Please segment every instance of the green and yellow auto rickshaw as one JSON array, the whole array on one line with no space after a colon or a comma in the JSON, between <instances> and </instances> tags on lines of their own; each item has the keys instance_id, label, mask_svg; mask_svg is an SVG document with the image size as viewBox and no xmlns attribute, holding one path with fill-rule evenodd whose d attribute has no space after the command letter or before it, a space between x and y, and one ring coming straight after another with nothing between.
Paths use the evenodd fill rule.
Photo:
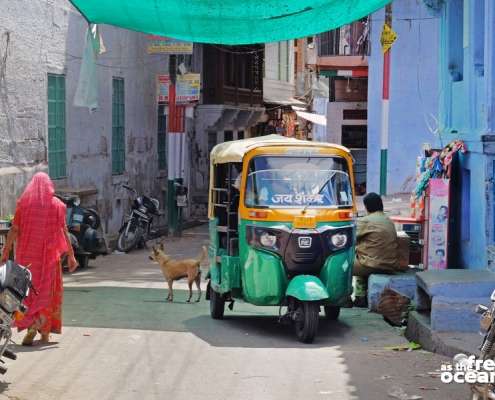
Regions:
<instances>
[{"instance_id":1,"label":"green and yellow auto rickshaw","mask_svg":"<svg viewBox=\"0 0 495 400\"><path fill-rule=\"evenodd\" d=\"M212 149L210 163L209 214L209 278L207 297L210 301L211 316L215 319L223 319L226 301L231 310L235 300L261 306L277 306L288 309L278 320L284 323L294 323L297 337L301 342L311 343L316 337L320 308L323 307L327 319L337 319L342 305L352 292L352 271L354 248L356 208L351 156L349 150L339 145L304 141L275 135L221 143Z\"/></svg>"}]
</instances>

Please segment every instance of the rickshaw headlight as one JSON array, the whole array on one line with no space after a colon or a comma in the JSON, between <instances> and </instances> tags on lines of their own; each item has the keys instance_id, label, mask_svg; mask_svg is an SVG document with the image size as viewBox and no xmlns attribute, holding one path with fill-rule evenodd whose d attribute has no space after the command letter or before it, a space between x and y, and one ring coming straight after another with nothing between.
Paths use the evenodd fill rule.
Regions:
<instances>
[{"instance_id":1,"label":"rickshaw headlight","mask_svg":"<svg viewBox=\"0 0 495 400\"><path fill-rule=\"evenodd\" d=\"M348 241L347 235L340 232L337 233L331 236L331 241L332 245L338 248L342 248L343 247L347 244L347 239Z\"/></svg>"},{"instance_id":2,"label":"rickshaw headlight","mask_svg":"<svg viewBox=\"0 0 495 400\"><path fill-rule=\"evenodd\" d=\"M78 196L74 196L73 201L73 205L77 207L81 204L81 198Z\"/></svg>"},{"instance_id":3,"label":"rickshaw headlight","mask_svg":"<svg viewBox=\"0 0 495 400\"><path fill-rule=\"evenodd\" d=\"M276 243L276 236L271 233L267 232L262 232L260 236L260 242L262 246L267 247L273 247Z\"/></svg>"}]
</instances>

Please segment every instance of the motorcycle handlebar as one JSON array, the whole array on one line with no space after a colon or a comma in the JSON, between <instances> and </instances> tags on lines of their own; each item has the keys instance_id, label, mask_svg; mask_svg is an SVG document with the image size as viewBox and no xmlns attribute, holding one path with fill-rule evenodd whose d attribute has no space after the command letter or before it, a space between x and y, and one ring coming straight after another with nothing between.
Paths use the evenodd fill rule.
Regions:
<instances>
[{"instance_id":1,"label":"motorcycle handlebar","mask_svg":"<svg viewBox=\"0 0 495 400\"><path fill-rule=\"evenodd\" d=\"M123 188L127 189L137 194L137 190L133 188L129 187L125 185L123 185Z\"/></svg>"}]
</instances>

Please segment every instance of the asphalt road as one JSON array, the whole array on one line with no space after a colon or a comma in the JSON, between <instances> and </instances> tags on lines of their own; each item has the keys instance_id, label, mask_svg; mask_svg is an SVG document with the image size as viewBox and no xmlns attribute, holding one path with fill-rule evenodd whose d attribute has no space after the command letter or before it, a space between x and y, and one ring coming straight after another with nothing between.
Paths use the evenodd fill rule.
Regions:
<instances>
[{"instance_id":1,"label":"asphalt road","mask_svg":"<svg viewBox=\"0 0 495 400\"><path fill-rule=\"evenodd\" d=\"M17 361L6 360L8 371L0 380L0 398L20 399L110 399L189 399L284 400L289 399L374 400L389 399L388 390L393 386L399 387L409 396L418 395L425 399L446 400L469 399L469 390L464 384L445 384L427 374L440 369L442 364L450 359L420 350L406 351L384 350L383 346L409 345L408 341L377 314L371 314L362 309L343 309L339 321L328 321L320 317L318 335L312 345L305 345L296 340L293 326L277 324L278 308L260 307L236 303L233 311L226 309L224 320L212 320L209 315L209 303L204 297L207 282L203 282L203 297L200 303L186 303L185 281L175 283L175 302L166 302L166 284L157 263L148 259L149 251L137 249L126 255L113 254L90 261L89 268L70 274L65 271L64 326L62 335L55 335L50 343L36 341L32 347L15 346ZM208 241L207 225L184 231L181 239L160 238L168 253L175 258L200 258L202 245ZM22 342L23 333L14 332L14 341Z\"/></svg>"}]
</instances>

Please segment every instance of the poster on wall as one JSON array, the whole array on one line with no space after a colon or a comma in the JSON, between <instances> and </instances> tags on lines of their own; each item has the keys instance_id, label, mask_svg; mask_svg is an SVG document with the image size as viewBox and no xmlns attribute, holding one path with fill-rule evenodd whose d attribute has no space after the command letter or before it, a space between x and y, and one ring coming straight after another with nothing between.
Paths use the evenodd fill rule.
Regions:
<instances>
[{"instance_id":1,"label":"poster on wall","mask_svg":"<svg viewBox=\"0 0 495 400\"><path fill-rule=\"evenodd\" d=\"M427 269L447 269L448 226L449 212L449 188L450 181L447 179L429 179L429 194L428 199L429 203L428 228L428 240Z\"/></svg>"},{"instance_id":2,"label":"poster on wall","mask_svg":"<svg viewBox=\"0 0 495 400\"><path fill-rule=\"evenodd\" d=\"M176 103L195 103L199 101L200 87L200 74L186 74L182 75L177 75L176 92ZM170 78L169 75L157 75L157 96L158 104L162 105L169 103Z\"/></svg>"}]
</instances>

